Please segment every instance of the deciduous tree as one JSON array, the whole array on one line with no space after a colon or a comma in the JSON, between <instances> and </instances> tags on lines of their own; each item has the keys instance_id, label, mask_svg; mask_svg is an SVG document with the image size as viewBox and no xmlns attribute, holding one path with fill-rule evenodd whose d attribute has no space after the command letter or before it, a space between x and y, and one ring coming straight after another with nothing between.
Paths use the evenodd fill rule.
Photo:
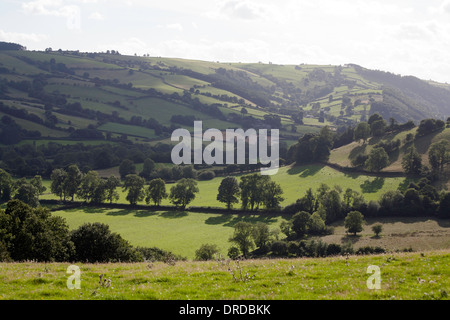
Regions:
<instances>
[{"instance_id":1,"label":"deciduous tree","mask_svg":"<svg viewBox=\"0 0 450 320\"><path fill-rule=\"evenodd\" d=\"M164 180L163 180L159 178L150 181L149 186L147 190L147 195L145 200L147 204L151 201L153 201L156 206L160 205L162 200L168 197L168 195L166 191L166 186Z\"/></svg>"},{"instance_id":2,"label":"deciduous tree","mask_svg":"<svg viewBox=\"0 0 450 320\"><path fill-rule=\"evenodd\" d=\"M364 217L363 216L360 211L352 211L347 214L347 215L344 221L344 225L347 231L348 232L352 233L355 235L363 230Z\"/></svg>"},{"instance_id":3,"label":"deciduous tree","mask_svg":"<svg viewBox=\"0 0 450 320\"><path fill-rule=\"evenodd\" d=\"M217 200L226 204L227 205L227 209L231 209L232 205L239 202L239 198L238 198L240 190L238 180L234 177L225 177L221 182L218 189Z\"/></svg>"},{"instance_id":4,"label":"deciduous tree","mask_svg":"<svg viewBox=\"0 0 450 320\"><path fill-rule=\"evenodd\" d=\"M144 192L143 188L145 183L145 179L135 174L130 174L125 177L124 185L123 183L123 189L124 191L128 191L126 198L126 200L130 202L131 205L136 205L138 201L142 201L144 198Z\"/></svg>"},{"instance_id":5,"label":"deciduous tree","mask_svg":"<svg viewBox=\"0 0 450 320\"><path fill-rule=\"evenodd\" d=\"M170 201L177 206L184 210L189 203L194 200L196 195L199 191L196 181L192 179L188 179L182 178L184 179L179 180L177 184L171 188L170 195Z\"/></svg>"}]
</instances>

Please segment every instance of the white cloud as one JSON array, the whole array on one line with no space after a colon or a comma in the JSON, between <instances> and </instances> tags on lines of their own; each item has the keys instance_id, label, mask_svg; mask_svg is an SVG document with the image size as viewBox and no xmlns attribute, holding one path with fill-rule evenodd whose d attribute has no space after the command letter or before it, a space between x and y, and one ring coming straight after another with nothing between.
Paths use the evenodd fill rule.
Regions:
<instances>
[{"instance_id":1,"label":"white cloud","mask_svg":"<svg viewBox=\"0 0 450 320\"><path fill-rule=\"evenodd\" d=\"M221 12L231 17L235 17L240 18L246 20L251 20L261 18L263 18L267 13L266 9L262 6L256 3L248 1L243 1L231 0L222 5Z\"/></svg>"},{"instance_id":2,"label":"white cloud","mask_svg":"<svg viewBox=\"0 0 450 320\"><path fill-rule=\"evenodd\" d=\"M93 20L97 20L101 21L104 20L104 16L100 13L98 12L94 12L90 14L88 18Z\"/></svg>"},{"instance_id":3,"label":"white cloud","mask_svg":"<svg viewBox=\"0 0 450 320\"><path fill-rule=\"evenodd\" d=\"M37 1L32 1L26 2L22 4L22 7L26 13L33 14L42 15L46 15L63 16L63 12L61 10L62 1L58 0L35 0Z\"/></svg>"},{"instance_id":4,"label":"white cloud","mask_svg":"<svg viewBox=\"0 0 450 320\"><path fill-rule=\"evenodd\" d=\"M26 2L22 4L22 8L26 13L30 14L52 16L58 17L62 17L66 19L66 25L68 29L73 30L81 30L81 10L79 6L75 5L63 5L63 2L60 0L37 0L35 1Z\"/></svg>"},{"instance_id":5,"label":"white cloud","mask_svg":"<svg viewBox=\"0 0 450 320\"><path fill-rule=\"evenodd\" d=\"M450 0L447 0L443 1L440 7L440 10L441 12L446 14L450 14Z\"/></svg>"},{"instance_id":6,"label":"white cloud","mask_svg":"<svg viewBox=\"0 0 450 320\"><path fill-rule=\"evenodd\" d=\"M172 24L158 25L157 28L160 29L175 30L181 32L185 29L183 27L180 23L174 23Z\"/></svg>"},{"instance_id":7,"label":"white cloud","mask_svg":"<svg viewBox=\"0 0 450 320\"><path fill-rule=\"evenodd\" d=\"M50 37L49 36L45 34L28 33L6 32L4 30L0 30L0 39L7 42L19 42L17 43L30 41L35 42L41 42L46 40Z\"/></svg>"}]
</instances>

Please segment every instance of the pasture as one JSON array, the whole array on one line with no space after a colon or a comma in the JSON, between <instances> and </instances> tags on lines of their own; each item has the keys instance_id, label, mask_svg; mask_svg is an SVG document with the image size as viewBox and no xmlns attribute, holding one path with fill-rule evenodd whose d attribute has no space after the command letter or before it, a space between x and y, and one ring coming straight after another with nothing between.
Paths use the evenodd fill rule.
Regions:
<instances>
[{"instance_id":1,"label":"pasture","mask_svg":"<svg viewBox=\"0 0 450 320\"><path fill-rule=\"evenodd\" d=\"M80 289L69 290L67 286L69 263L0 263L0 299L9 300L137 300L328 300L448 300L450 252L447 250L422 253L399 253L383 255L318 258L255 260L240 261L239 265L243 272L249 274L247 281L235 281L231 273L239 278L237 262L219 261L199 262L185 261L171 265L160 262L150 263L77 264L81 273ZM374 265L380 267L380 290L372 290L368 288L367 283L371 274L366 273L369 265ZM100 274L111 281L109 287L99 283ZM175 316L179 310L170 310Z\"/></svg>"},{"instance_id":2,"label":"pasture","mask_svg":"<svg viewBox=\"0 0 450 320\"><path fill-rule=\"evenodd\" d=\"M111 230L118 233L125 239L135 246L152 247L157 247L191 259L195 258L195 252L202 244L211 243L216 244L224 256L231 244L227 241L233 233L235 224L241 221L245 221L254 223L261 222L267 223L273 229L278 229L281 222L285 220L284 216L254 215L249 216L206 213L171 211L154 211L94 208L86 207L53 212L52 214L63 217L67 222L71 229L75 229L85 223L101 222L109 225ZM278 236L284 237L283 233Z\"/></svg>"},{"instance_id":3,"label":"pasture","mask_svg":"<svg viewBox=\"0 0 450 320\"><path fill-rule=\"evenodd\" d=\"M387 191L406 188L413 179L401 177L379 177L371 176L355 173L343 173L324 165L307 165L296 167L288 166L280 168L277 174L270 176L272 180L280 184L284 192L283 196L284 200L280 205L285 206L293 203L298 199L305 195L306 191L310 188L315 192L323 182L331 187L336 187L344 192L348 187L361 193L367 201L380 199L381 195ZM218 177L207 181L198 181L199 193L189 206L196 207L214 207L225 208L226 205L216 200L219 185L224 177ZM47 188L46 194L41 195L40 199L59 199L54 195L49 193L50 187L50 180L43 181ZM120 197L117 203L127 203L126 194L120 187L118 190ZM113 174L118 176L117 167L112 170L101 170L102 176L106 174ZM164 199L161 205L171 205L168 199ZM166 188L168 192L174 184L167 184ZM141 166L137 166L137 173L141 170ZM238 181L240 176L237 176Z\"/></svg>"}]
</instances>

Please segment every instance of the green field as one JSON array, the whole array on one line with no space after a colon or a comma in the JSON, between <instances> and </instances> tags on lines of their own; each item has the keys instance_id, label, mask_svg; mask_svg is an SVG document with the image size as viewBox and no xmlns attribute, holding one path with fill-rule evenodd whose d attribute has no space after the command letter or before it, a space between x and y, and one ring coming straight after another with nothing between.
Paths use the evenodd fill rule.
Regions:
<instances>
[{"instance_id":1,"label":"green field","mask_svg":"<svg viewBox=\"0 0 450 320\"><path fill-rule=\"evenodd\" d=\"M332 187L339 186L344 192L348 187L361 193L367 201L374 200L379 200L382 194L390 190L395 190L406 187L412 179L400 177L389 177L383 178L370 176L354 173L350 174L340 172L330 167L323 165L308 165L295 167L288 166L280 168L277 174L271 176L271 179L280 184L284 192L282 206L285 206L293 203L304 195L306 191L311 187L314 192L323 183ZM216 207L225 208L226 205L216 200L217 192L218 188L223 177L217 177L208 181L198 181L199 192L190 206L195 207ZM126 194L119 189L120 198L118 203L127 203L126 198ZM58 199L54 195L47 193L41 196L41 199ZM102 170L102 176L106 172L110 172L110 174L117 174L117 170ZM169 199L164 199L161 205L170 205ZM49 189L50 181L45 181L48 191ZM167 183L166 189L169 191L172 185Z\"/></svg>"},{"instance_id":2,"label":"green field","mask_svg":"<svg viewBox=\"0 0 450 320\"><path fill-rule=\"evenodd\" d=\"M272 229L278 228L280 223L285 219L281 216L256 215L252 216L230 215L189 212L167 211L143 211L116 209L83 208L70 210L56 211L52 214L65 218L71 228L75 229L85 223L101 222L109 225L112 231L116 232L135 246L154 247L161 248L191 259L195 258L195 251L204 243L214 243L219 247L223 255L226 255L230 244L227 239L233 234L234 226L238 221L261 222L268 223Z\"/></svg>"},{"instance_id":3,"label":"green field","mask_svg":"<svg viewBox=\"0 0 450 320\"><path fill-rule=\"evenodd\" d=\"M448 275L448 267L450 263L450 252L448 250L423 253L402 253L372 256L336 257L312 259L250 260L242 261L239 265L251 278L245 281L234 281L231 271L239 278L238 268L236 262L178 262L173 266L165 263L111 264L77 264L81 273L80 289L71 290L67 288L69 263L0 263L0 299L7 300L154 300L357 300L449 300L450 279ZM380 271L380 290L370 290L367 284L371 275L367 270L370 265L378 266ZM107 287L99 284L99 275L111 280L111 285ZM174 315L178 315L178 310L168 310Z\"/></svg>"},{"instance_id":4,"label":"green field","mask_svg":"<svg viewBox=\"0 0 450 320\"><path fill-rule=\"evenodd\" d=\"M153 139L157 138L157 135L156 135L154 130L143 127L134 126L115 123L107 123L97 128L99 129L97 130L120 134L124 134L128 135L141 137L149 139Z\"/></svg>"}]
</instances>

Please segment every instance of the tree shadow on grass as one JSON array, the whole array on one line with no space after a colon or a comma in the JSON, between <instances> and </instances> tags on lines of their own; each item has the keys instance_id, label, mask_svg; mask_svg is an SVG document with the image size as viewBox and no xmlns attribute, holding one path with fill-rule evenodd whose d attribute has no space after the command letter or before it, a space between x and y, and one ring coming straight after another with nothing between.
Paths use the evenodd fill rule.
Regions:
<instances>
[{"instance_id":1,"label":"tree shadow on grass","mask_svg":"<svg viewBox=\"0 0 450 320\"><path fill-rule=\"evenodd\" d=\"M351 235L347 234L341 238L341 243L344 244L348 243L349 242L353 245L359 241L362 237L361 235Z\"/></svg>"},{"instance_id":2,"label":"tree shadow on grass","mask_svg":"<svg viewBox=\"0 0 450 320\"><path fill-rule=\"evenodd\" d=\"M298 175L301 177L305 177L312 176L319 172L325 165L319 164L313 164L315 165L310 165L296 166L291 168L286 172L290 175Z\"/></svg>"},{"instance_id":3,"label":"tree shadow on grass","mask_svg":"<svg viewBox=\"0 0 450 320\"><path fill-rule=\"evenodd\" d=\"M120 209L122 210L115 211L111 211L107 213L107 215L112 216L124 216L129 214L135 211L136 210L126 209Z\"/></svg>"},{"instance_id":4,"label":"tree shadow on grass","mask_svg":"<svg viewBox=\"0 0 450 320\"><path fill-rule=\"evenodd\" d=\"M367 145L365 142L363 145L357 146L350 151L348 158L350 160L356 159L357 156L361 154L364 154L367 147Z\"/></svg>"},{"instance_id":5,"label":"tree shadow on grass","mask_svg":"<svg viewBox=\"0 0 450 320\"><path fill-rule=\"evenodd\" d=\"M405 192L408 188L411 182L416 182L420 179L416 178L411 178L407 177L409 178L405 178L402 183L399 184L398 190L402 192Z\"/></svg>"},{"instance_id":6,"label":"tree shadow on grass","mask_svg":"<svg viewBox=\"0 0 450 320\"><path fill-rule=\"evenodd\" d=\"M242 222L249 222L255 224L258 222L262 222L266 224L275 223L277 220L275 216L255 215L256 216L243 215L239 215L237 216L233 216L231 220L224 224L224 226L234 227L237 223Z\"/></svg>"},{"instance_id":7,"label":"tree shadow on grass","mask_svg":"<svg viewBox=\"0 0 450 320\"><path fill-rule=\"evenodd\" d=\"M136 211L134 215L136 217L140 218L144 218L146 217L158 215L159 213L155 211L141 210L143 211Z\"/></svg>"},{"instance_id":8,"label":"tree shadow on grass","mask_svg":"<svg viewBox=\"0 0 450 320\"><path fill-rule=\"evenodd\" d=\"M228 214L221 214L223 215L218 215L213 217L209 217L209 218L205 220L205 223L209 225L217 225L224 224L230 221L233 217L232 215Z\"/></svg>"},{"instance_id":9,"label":"tree shadow on grass","mask_svg":"<svg viewBox=\"0 0 450 320\"><path fill-rule=\"evenodd\" d=\"M367 180L363 182L360 186L363 193L375 193L382 189L383 186L385 181L385 178L381 177L376 177L373 181Z\"/></svg>"},{"instance_id":10,"label":"tree shadow on grass","mask_svg":"<svg viewBox=\"0 0 450 320\"><path fill-rule=\"evenodd\" d=\"M89 207L82 208L84 213L95 214L104 213L105 211L105 209L103 208Z\"/></svg>"},{"instance_id":11,"label":"tree shadow on grass","mask_svg":"<svg viewBox=\"0 0 450 320\"><path fill-rule=\"evenodd\" d=\"M161 213L160 212L159 216L165 218L173 219L182 218L188 216L188 213L184 211L166 211Z\"/></svg>"}]
</instances>

